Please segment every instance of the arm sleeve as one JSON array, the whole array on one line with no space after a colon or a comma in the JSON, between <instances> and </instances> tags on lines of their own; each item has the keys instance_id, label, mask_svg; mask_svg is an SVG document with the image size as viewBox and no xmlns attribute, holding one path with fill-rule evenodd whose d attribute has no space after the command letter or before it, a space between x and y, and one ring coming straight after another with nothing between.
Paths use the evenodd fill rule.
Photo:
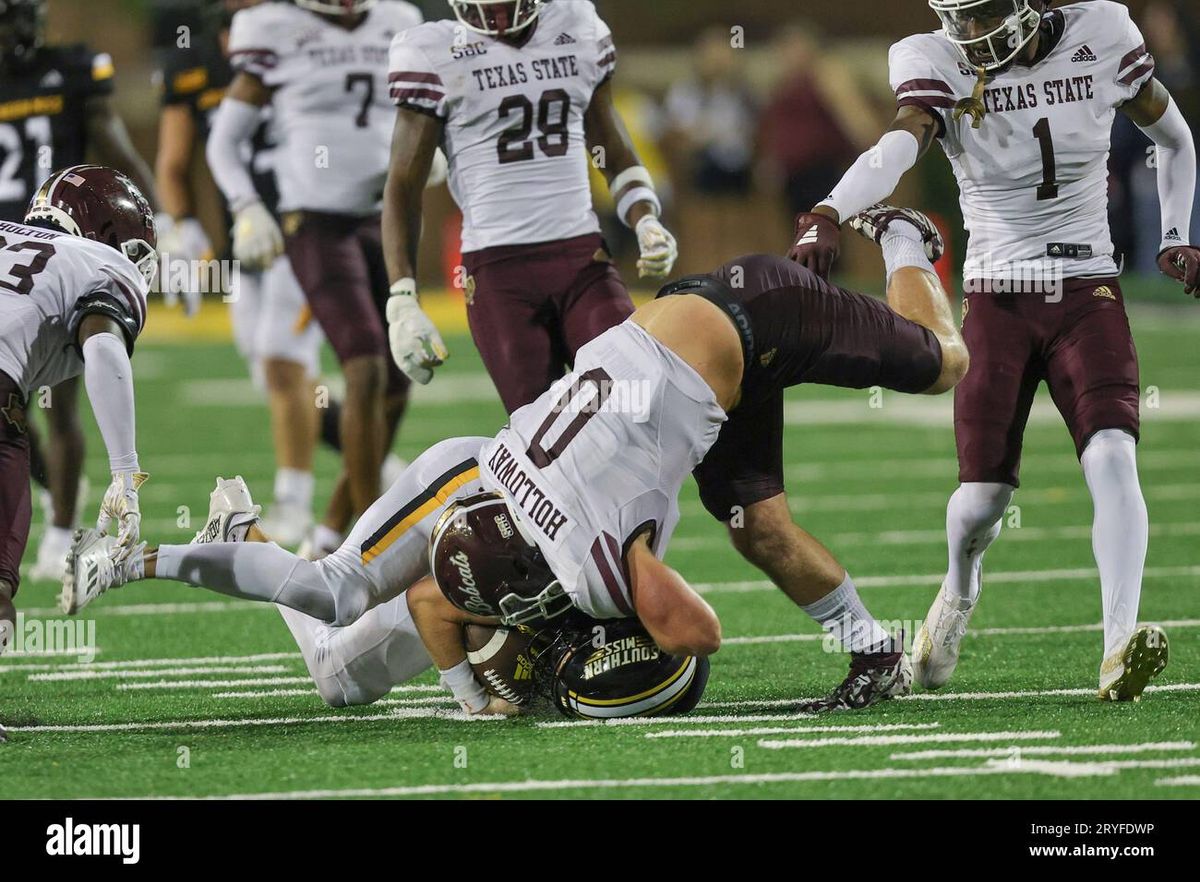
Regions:
<instances>
[{"instance_id":1,"label":"arm sleeve","mask_svg":"<svg viewBox=\"0 0 1200 882\"><path fill-rule=\"evenodd\" d=\"M83 344L84 380L96 420L108 452L111 471L139 471L139 465L136 450L134 396L131 364L123 342L110 332L91 335Z\"/></svg>"},{"instance_id":2,"label":"arm sleeve","mask_svg":"<svg viewBox=\"0 0 1200 882\"><path fill-rule=\"evenodd\" d=\"M1190 224L1197 178L1197 152L1192 132L1172 97L1164 114L1158 121L1141 129L1156 145L1157 182L1161 209L1162 239L1159 250L1190 243Z\"/></svg>"},{"instance_id":3,"label":"arm sleeve","mask_svg":"<svg viewBox=\"0 0 1200 882\"><path fill-rule=\"evenodd\" d=\"M391 99L398 108L419 112L443 120L447 118L447 94L443 81L425 52L416 42L415 32L411 30L397 35L390 48L388 81Z\"/></svg>"},{"instance_id":4,"label":"arm sleeve","mask_svg":"<svg viewBox=\"0 0 1200 882\"><path fill-rule=\"evenodd\" d=\"M1134 98L1155 73L1155 59L1147 50L1144 39L1136 24L1132 21L1127 8L1122 5L1118 7L1120 17L1116 23L1117 49L1122 55L1116 65L1114 72L1120 103Z\"/></svg>"},{"instance_id":5,"label":"arm sleeve","mask_svg":"<svg viewBox=\"0 0 1200 882\"><path fill-rule=\"evenodd\" d=\"M896 97L898 107L915 106L926 110L938 122L938 137L944 136L946 127L944 113L955 106L956 101L953 87L930 64L917 47L903 41L892 46L889 52L889 83Z\"/></svg>"},{"instance_id":6,"label":"arm sleeve","mask_svg":"<svg viewBox=\"0 0 1200 882\"><path fill-rule=\"evenodd\" d=\"M914 166L918 158L920 147L915 137L908 131L889 131L883 135L877 145L862 154L837 185L830 196L821 203L836 210L842 223L862 210L888 198L896 188L904 174Z\"/></svg>"},{"instance_id":7,"label":"arm sleeve","mask_svg":"<svg viewBox=\"0 0 1200 882\"><path fill-rule=\"evenodd\" d=\"M243 159L242 145L250 141L261 121L261 108L238 100L227 98L221 102L215 115L206 148L206 157L213 177L234 212L259 199L250 171Z\"/></svg>"}]
</instances>

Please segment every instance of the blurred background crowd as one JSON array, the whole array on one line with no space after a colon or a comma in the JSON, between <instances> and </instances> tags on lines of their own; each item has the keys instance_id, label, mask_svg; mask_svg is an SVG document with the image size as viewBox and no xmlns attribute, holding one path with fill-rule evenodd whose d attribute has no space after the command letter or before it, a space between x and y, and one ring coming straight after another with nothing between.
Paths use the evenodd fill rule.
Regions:
<instances>
[{"instance_id":1,"label":"blurred background crowd","mask_svg":"<svg viewBox=\"0 0 1200 882\"><path fill-rule=\"evenodd\" d=\"M644 159L667 199L667 219L681 243L680 273L709 269L713 263L750 251L785 252L791 235L791 216L821 200L857 155L876 141L895 113L887 75L887 47L904 35L936 28L936 18L922 0L857 0L852 4L751 0L736 5L722 0L595 0L601 14L611 25L618 49L617 100ZM207 0L51 0L52 39L84 42L115 57L118 104L145 156L154 156L157 109L154 49L175 41L179 26L197 20L195 8ZM1148 160L1149 140L1119 114L1111 157L1110 202L1114 239L1129 271L1152 273L1160 235L1154 171ZM1169 87L1195 131L1200 132L1200 26L1197 0L1130 0L1129 5L1157 61L1159 78ZM954 181L944 157L935 149L923 160L895 198L941 215L958 256L965 246ZM444 187L428 196L421 284L446 286L457 263L457 213ZM845 279L875 288L882 267L874 250L848 239L840 270ZM605 230L629 279L634 247L627 232L608 216ZM444 0L415 0L429 18L451 17ZM214 242L222 238L218 211L204 213ZM596 187L597 205L605 207L607 190Z\"/></svg>"}]
</instances>

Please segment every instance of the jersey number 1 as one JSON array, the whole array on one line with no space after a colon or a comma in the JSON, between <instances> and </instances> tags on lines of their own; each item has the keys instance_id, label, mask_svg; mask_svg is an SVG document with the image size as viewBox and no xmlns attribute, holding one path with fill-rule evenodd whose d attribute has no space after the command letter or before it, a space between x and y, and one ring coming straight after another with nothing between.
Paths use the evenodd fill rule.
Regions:
<instances>
[{"instance_id":1,"label":"jersey number 1","mask_svg":"<svg viewBox=\"0 0 1200 882\"><path fill-rule=\"evenodd\" d=\"M1040 145L1043 169L1043 181L1037 190L1037 201L1043 201L1058 198L1059 190L1056 175L1056 163L1053 139L1048 118L1042 117L1034 127L1033 132Z\"/></svg>"}]
</instances>

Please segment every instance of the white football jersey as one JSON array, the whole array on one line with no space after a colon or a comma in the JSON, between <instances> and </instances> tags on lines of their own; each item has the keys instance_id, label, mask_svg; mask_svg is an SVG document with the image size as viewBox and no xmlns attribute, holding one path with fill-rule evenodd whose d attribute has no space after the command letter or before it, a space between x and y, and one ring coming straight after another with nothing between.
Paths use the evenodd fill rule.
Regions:
<instances>
[{"instance_id":1,"label":"white football jersey","mask_svg":"<svg viewBox=\"0 0 1200 882\"><path fill-rule=\"evenodd\" d=\"M145 324L147 284L135 265L112 247L88 239L10 222L0 222L0 371L12 378L26 395L44 386L52 386L81 372L84 365L75 340L82 316L95 312L113 317L126 331L129 348Z\"/></svg>"},{"instance_id":2,"label":"white football jersey","mask_svg":"<svg viewBox=\"0 0 1200 882\"><path fill-rule=\"evenodd\" d=\"M513 412L510 423L479 454L480 480L485 488L503 493L524 537L538 545L551 569L578 608L596 618L630 617L634 612L623 556L631 541L649 528L652 550L661 559L679 518L677 497L685 479L715 441L725 417L710 388L695 371L630 320L587 343L577 354L575 369L535 401Z\"/></svg>"},{"instance_id":3,"label":"white football jersey","mask_svg":"<svg viewBox=\"0 0 1200 882\"><path fill-rule=\"evenodd\" d=\"M353 31L290 3L265 3L235 13L229 40L233 68L253 74L274 91L273 97L276 173L281 211L306 210L362 216L379 211L390 158L390 142L394 119L387 88L387 51L395 35L423 21L415 5L397 0L380 0Z\"/></svg>"},{"instance_id":4,"label":"white football jersey","mask_svg":"<svg viewBox=\"0 0 1200 882\"><path fill-rule=\"evenodd\" d=\"M1046 262L1064 277L1107 276L1117 273L1108 221L1107 166L1115 109L1135 96L1154 73L1154 61L1124 4L1097 0L1054 9L1043 18L1039 60L1031 66L1014 65L988 82L983 98L987 112L979 129L972 128L970 114L953 121L952 110L958 100L971 95L977 77L942 31L912 36L892 46L889 57L891 83L900 105L917 105L932 111L945 125L941 144L958 181L962 212L969 237L966 278L1002 278L1015 262Z\"/></svg>"},{"instance_id":5,"label":"white football jersey","mask_svg":"<svg viewBox=\"0 0 1200 882\"><path fill-rule=\"evenodd\" d=\"M616 55L610 31L589 0L558 0L543 7L532 35L520 47L470 32L454 21L429 22L398 35L391 48L389 77L392 97L398 107L432 115L445 122L442 146L449 163L449 187L463 214L462 250L469 253L488 247L555 241L600 231L592 205L583 119L596 87L613 73Z\"/></svg>"}]
</instances>

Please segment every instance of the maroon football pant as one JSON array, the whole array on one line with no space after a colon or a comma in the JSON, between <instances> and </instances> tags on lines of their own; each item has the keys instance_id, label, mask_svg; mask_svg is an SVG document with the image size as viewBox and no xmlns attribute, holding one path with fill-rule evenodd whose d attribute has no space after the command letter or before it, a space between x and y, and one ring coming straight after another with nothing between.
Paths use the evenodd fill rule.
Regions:
<instances>
[{"instance_id":1,"label":"maroon football pant","mask_svg":"<svg viewBox=\"0 0 1200 882\"><path fill-rule=\"evenodd\" d=\"M310 308L341 364L356 357L373 356L383 357L388 366L388 393L405 392L410 384L390 355L385 314L389 285L383 256L379 216L360 217L304 211L285 217L287 254Z\"/></svg>"},{"instance_id":2,"label":"maroon football pant","mask_svg":"<svg viewBox=\"0 0 1200 882\"><path fill-rule=\"evenodd\" d=\"M469 326L476 346L509 414L538 397L566 372L578 349L598 335L624 321L635 309L599 234L592 234L561 241L484 249L462 255L468 275L467 292Z\"/></svg>"},{"instance_id":3,"label":"maroon football pant","mask_svg":"<svg viewBox=\"0 0 1200 882\"><path fill-rule=\"evenodd\" d=\"M963 336L970 352L971 368L955 390L955 427L961 482L1005 483L1018 487L1023 434L1037 387L1043 379L1073 438L1079 456L1092 436L1102 429L1121 429L1139 437L1139 377L1137 357L1118 279L1066 279L1060 301L1052 302L1043 295L976 292L965 296Z\"/></svg>"},{"instance_id":4,"label":"maroon football pant","mask_svg":"<svg viewBox=\"0 0 1200 882\"><path fill-rule=\"evenodd\" d=\"M9 583L15 593L20 577L19 566L27 544L31 518L30 460L26 421L25 397L11 378L0 371L0 580Z\"/></svg>"}]
</instances>

